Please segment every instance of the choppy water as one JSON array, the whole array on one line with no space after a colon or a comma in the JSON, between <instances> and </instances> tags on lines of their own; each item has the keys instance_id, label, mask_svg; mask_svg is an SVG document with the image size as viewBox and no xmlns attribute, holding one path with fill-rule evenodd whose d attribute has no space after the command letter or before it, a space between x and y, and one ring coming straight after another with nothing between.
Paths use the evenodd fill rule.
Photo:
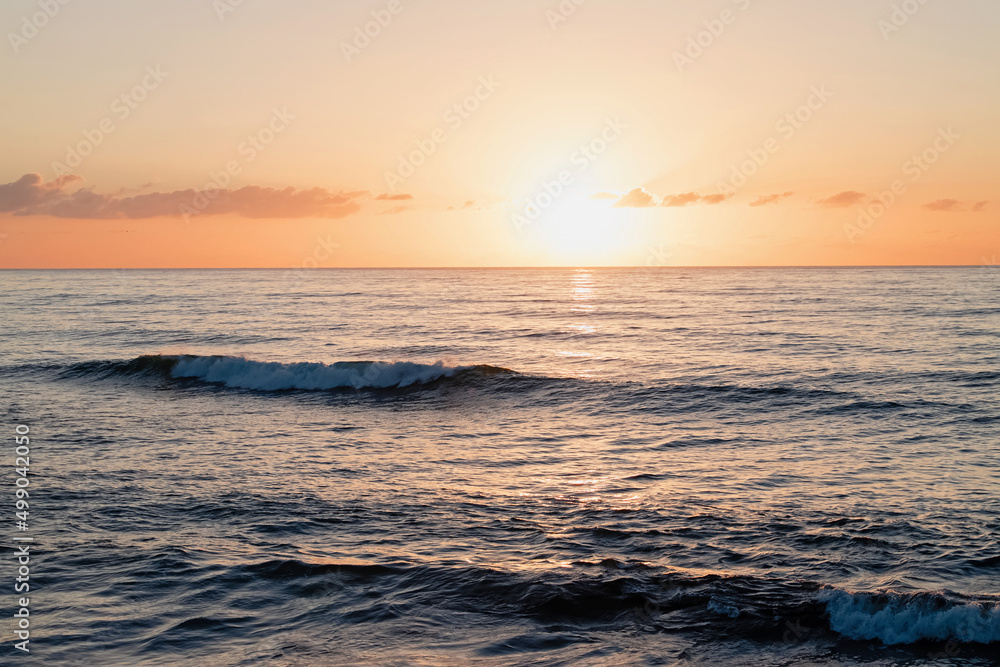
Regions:
<instances>
[{"instance_id":1,"label":"choppy water","mask_svg":"<svg viewBox=\"0 0 1000 667\"><path fill-rule=\"evenodd\" d=\"M1000 664L1000 269L899 269L320 271L298 276L272 271L1 272L0 381L8 443L16 423L32 428L31 533L40 552L32 564L32 654L15 657L10 613L2 613L3 654L23 664L376 665L579 665ZM14 577L9 539L3 560ZM5 592L1 603L13 611L15 595Z\"/></svg>"}]
</instances>

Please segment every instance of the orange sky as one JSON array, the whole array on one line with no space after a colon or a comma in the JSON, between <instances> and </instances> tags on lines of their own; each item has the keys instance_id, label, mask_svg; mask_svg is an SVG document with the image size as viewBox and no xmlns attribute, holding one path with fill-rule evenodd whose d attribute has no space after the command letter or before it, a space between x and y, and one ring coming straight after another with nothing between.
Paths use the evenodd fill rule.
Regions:
<instances>
[{"instance_id":1,"label":"orange sky","mask_svg":"<svg viewBox=\"0 0 1000 667\"><path fill-rule=\"evenodd\" d=\"M96 0L77 2L10 0L0 11L7 42L0 60L8 102L0 107L3 154L0 177L0 267L151 267L984 264L1000 255L1000 192L994 159L1000 154L1000 4L989 0L846 0L837 4L783 0L716 0L675 4L642 0L509 0L503 3L370 1L185 0L157 3Z\"/></svg>"}]
</instances>

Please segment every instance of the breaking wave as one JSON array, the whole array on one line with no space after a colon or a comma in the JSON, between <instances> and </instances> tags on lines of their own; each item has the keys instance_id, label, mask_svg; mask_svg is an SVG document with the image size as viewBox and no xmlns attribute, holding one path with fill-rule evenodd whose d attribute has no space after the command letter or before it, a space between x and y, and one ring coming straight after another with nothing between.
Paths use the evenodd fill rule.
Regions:
<instances>
[{"instance_id":1,"label":"breaking wave","mask_svg":"<svg viewBox=\"0 0 1000 667\"><path fill-rule=\"evenodd\" d=\"M69 375L107 377L137 375L150 375L178 379L191 379L232 388L256 391L326 391L340 389L377 389L400 388L430 383L449 378L503 375L510 376L516 375L513 371L491 366L447 366L440 362L429 364L406 362L356 361L327 364L315 362L282 363L256 361L240 357L180 355L149 355L123 362L91 362L72 366Z\"/></svg>"},{"instance_id":2,"label":"breaking wave","mask_svg":"<svg viewBox=\"0 0 1000 667\"><path fill-rule=\"evenodd\" d=\"M879 593L850 593L839 590L822 591L821 596L826 605L831 629L840 634L858 640L878 640L889 645L910 644L925 640L955 640L959 642L987 644L1000 641L1000 603L995 599L957 599L939 594L927 593L904 594L891 592Z\"/></svg>"}]
</instances>

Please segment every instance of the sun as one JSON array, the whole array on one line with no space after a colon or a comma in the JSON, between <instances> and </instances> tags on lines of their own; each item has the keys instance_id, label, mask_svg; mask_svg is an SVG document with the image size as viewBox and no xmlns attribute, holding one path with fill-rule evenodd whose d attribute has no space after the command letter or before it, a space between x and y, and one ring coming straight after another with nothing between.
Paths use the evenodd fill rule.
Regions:
<instances>
[{"instance_id":1,"label":"sun","mask_svg":"<svg viewBox=\"0 0 1000 667\"><path fill-rule=\"evenodd\" d=\"M614 208L612 201L591 199L581 195L567 194L545 211L537 226L538 236L547 254L557 261L578 264L598 265L627 263L627 256L630 250L634 252L636 244L634 215L627 209Z\"/></svg>"}]
</instances>

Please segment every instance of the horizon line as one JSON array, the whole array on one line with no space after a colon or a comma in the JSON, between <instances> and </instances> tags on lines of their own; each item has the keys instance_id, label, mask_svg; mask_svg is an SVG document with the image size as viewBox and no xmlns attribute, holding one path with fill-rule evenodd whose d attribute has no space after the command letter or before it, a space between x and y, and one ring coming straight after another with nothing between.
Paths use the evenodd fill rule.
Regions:
<instances>
[{"instance_id":1,"label":"horizon line","mask_svg":"<svg viewBox=\"0 0 1000 667\"><path fill-rule=\"evenodd\" d=\"M1000 265L972 263L968 264L925 264L811 265L687 265L666 266L626 265L604 266L576 265L518 266L491 265L487 266L370 266L348 267L214 267L93 267L0 267L0 271L294 271L308 272L331 271L362 271L389 270L393 271L416 270L440 271L447 270L615 270L632 269L655 270L686 269L863 269L886 268L974 268L993 267L1000 268Z\"/></svg>"}]
</instances>

